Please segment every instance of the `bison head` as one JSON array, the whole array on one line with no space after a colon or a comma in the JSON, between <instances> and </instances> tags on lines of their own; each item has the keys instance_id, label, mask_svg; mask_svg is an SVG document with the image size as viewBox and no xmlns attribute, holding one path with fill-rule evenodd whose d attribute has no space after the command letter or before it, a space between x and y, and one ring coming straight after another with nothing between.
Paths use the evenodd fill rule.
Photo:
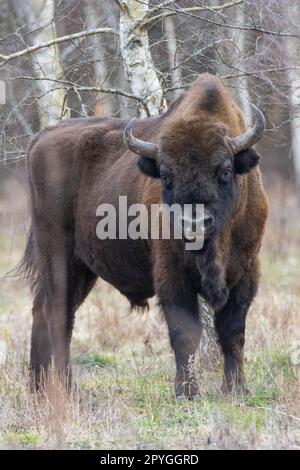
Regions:
<instances>
[{"instance_id":1,"label":"bison head","mask_svg":"<svg viewBox=\"0 0 300 470\"><path fill-rule=\"evenodd\" d=\"M148 176L161 179L163 202L170 204L204 204L204 227L205 239L212 239L219 233L239 203L240 188L244 180L238 176L247 173L258 164L259 157L253 147L261 138L265 129L265 118L259 109L252 105L255 112L255 124L236 137L229 137L229 127L214 118L208 113L201 116L191 116L187 118L166 119L161 130L158 144L140 140L133 136L133 131L134 120L130 121L124 131L124 140L127 148L139 155L138 165L141 171Z\"/></svg>"}]
</instances>

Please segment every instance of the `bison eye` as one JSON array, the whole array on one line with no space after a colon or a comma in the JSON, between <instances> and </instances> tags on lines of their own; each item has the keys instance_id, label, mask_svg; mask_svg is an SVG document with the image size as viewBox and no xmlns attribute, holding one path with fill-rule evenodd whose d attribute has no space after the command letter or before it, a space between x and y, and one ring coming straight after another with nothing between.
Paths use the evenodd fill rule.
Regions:
<instances>
[{"instance_id":1,"label":"bison eye","mask_svg":"<svg viewBox=\"0 0 300 470\"><path fill-rule=\"evenodd\" d=\"M160 175L160 177L161 181L165 189L168 190L172 189L172 180L170 175L165 173L164 173Z\"/></svg>"},{"instance_id":2,"label":"bison eye","mask_svg":"<svg viewBox=\"0 0 300 470\"><path fill-rule=\"evenodd\" d=\"M225 183L229 181L231 177L232 172L232 168L233 167L229 166L225 168L221 174L220 177L221 182L223 182Z\"/></svg>"}]
</instances>

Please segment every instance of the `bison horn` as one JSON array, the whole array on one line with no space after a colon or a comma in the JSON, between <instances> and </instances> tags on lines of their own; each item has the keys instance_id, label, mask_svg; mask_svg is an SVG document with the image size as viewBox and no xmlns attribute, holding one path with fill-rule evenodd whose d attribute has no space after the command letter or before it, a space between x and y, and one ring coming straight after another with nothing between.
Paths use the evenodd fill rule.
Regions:
<instances>
[{"instance_id":1,"label":"bison horn","mask_svg":"<svg viewBox=\"0 0 300 470\"><path fill-rule=\"evenodd\" d=\"M133 126L136 119L137 118L131 119L126 126L123 133L123 139L125 144L128 149L137 154L149 158L154 159L158 152L158 145L154 143L143 141L133 136L132 131Z\"/></svg>"},{"instance_id":2,"label":"bison horn","mask_svg":"<svg viewBox=\"0 0 300 470\"><path fill-rule=\"evenodd\" d=\"M255 112L255 124L242 134L232 139L232 142L234 146L234 153L238 153L256 144L262 137L264 133L266 127L266 123L265 118L261 111L254 105L250 103L253 108Z\"/></svg>"}]
</instances>

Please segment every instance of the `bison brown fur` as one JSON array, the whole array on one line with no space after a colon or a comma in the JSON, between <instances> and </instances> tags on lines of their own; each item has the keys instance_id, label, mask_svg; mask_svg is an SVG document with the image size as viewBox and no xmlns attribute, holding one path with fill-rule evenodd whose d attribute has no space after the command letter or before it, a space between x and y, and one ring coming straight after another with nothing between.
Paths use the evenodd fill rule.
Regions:
<instances>
[{"instance_id":1,"label":"bison brown fur","mask_svg":"<svg viewBox=\"0 0 300 470\"><path fill-rule=\"evenodd\" d=\"M28 174L30 190L32 224L23 265L31 281L34 295L31 355L31 365L36 386L40 385L41 371L47 371L52 359L57 373L64 377L69 370L69 351L75 311L84 300L99 277L116 287L134 306L147 306L147 299L156 294L166 319L177 366L175 389L177 397L199 397L199 388L195 377L194 360L201 336L201 315L198 310L198 294L202 295L215 311L215 327L224 356L224 373L223 388L226 392L245 387L243 368L243 354L246 314L256 292L259 278L259 254L268 208L258 165L259 157L252 145L235 153L233 141L248 130L244 116L220 80L213 75L205 74L199 76L188 90L161 117L136 120L134 126L134 138L153 143L157 151L151 158L147 153L130 151L123 142L123 131L129 120L114 118L92 118L68 120L44 130L34 137L28 149ZM163 203L203 203L213 219L213 229L202 250L195 253L185 251L181 240L120 240L99 240L96 236L96 207L103 202L117 205L120 194L128 196L128 203L158 204Z\"/></svg>"}]
</instances>

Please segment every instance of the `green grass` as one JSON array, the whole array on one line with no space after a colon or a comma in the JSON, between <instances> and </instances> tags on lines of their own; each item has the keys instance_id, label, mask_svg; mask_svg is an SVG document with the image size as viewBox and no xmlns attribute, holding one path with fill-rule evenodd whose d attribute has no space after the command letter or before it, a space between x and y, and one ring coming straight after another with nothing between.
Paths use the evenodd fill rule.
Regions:
<instances>
[{"instance_id":1,"label":"green grass","mask_svg":"<svg viewBox=\"0 0 300 470\"><path fill-rule=\"evenodd\" d=\"M39 435L35 433L17 431L15 432L8 432L8 433L4 435L4 442L12 446L28 448L33 447L39 446L41 442L41 439Z\"/></svg>"},{"instance_id":2,"label":"green grass","mask_svg":"<svg viewBox=\"0 0 300 470\"><path fill-rule=\"evenodd\" d=\"M266 406L272 404L280 399L281 391L296 381L296 369L293 367L290 356L282 346L282 349L276 349L269 351L264 351L257 355L252 354L252 359L247 365L248 376L250 376L252 387L250 396L246 398L246 404L253 406Z\"/></svg>"},{"instance_id":3,"label":"green grass","mask_svg":"<svg viewBox=\"0 0 300 470\"><path fill-rule=\"evenodd\" d=\"M294 250L285 255L276 254L269 252L265 250L262 255L262 270L264 278L268 280L271 283L281 287L289 288L293 286L298 277L300 261L300 253L298 249L294 249ZM299 278L298 281L299 284Z\"/></svg>"},{"instance_id":4,"label":"green grass","mask_svg":"<svg viewBox=\"0 0 300 470\"><path fill-rule=\"evenodd\" d=\"M91 352L80 357L76 362L81 365L89 366L94 367L94 366L104 368L113 367L117 366L116 365L115 357L110 356L106 355L101 355L95 352Z\"/></svg>"},{"instance_id":5,"label":"green grass","mask_svg":"<svg viewBox=\"0 0 300 470\"><path fill-rule=\"evenodd\" d=\"M175 401L173 392L171 364L165 364L164 368L156 358L140 357L130 362L130 352L126 358L123 353L117 360L118 368L108 373L104 370L100 370L94 375L93 382L89 376L88 385L81 381L82 393L88 392L92 400L92 407L98 404L100 390L106 390L101 399L109 401L109 397L117 396L126 410L130 410L130 417L126 424L125 435L119 428L119 438L126 447L128 431L132 437L130 442L137 446L146 441L152 447L176 447L176 443L181 442L188 435L193 434L197 443L201 447L210 428L218 428L218 422L222 428L229 428L236 433L266 433L273 412L272 405L284 399L285 388L281 390L281 380L284 376L285 387L292 387L295 382L295 376L288 356L283 349L253 355L247 366L250 372L248 379L251 392L251 396L237 397L224 397L216 386L222 372L217 370L210 383L206 384L207 389L203 391L202 401ZM120 447L116 440L113 445ZM272 366L272 374L268 368ZM148 367L150 361L152 368Z\"/></svg>"}]
</instances>

